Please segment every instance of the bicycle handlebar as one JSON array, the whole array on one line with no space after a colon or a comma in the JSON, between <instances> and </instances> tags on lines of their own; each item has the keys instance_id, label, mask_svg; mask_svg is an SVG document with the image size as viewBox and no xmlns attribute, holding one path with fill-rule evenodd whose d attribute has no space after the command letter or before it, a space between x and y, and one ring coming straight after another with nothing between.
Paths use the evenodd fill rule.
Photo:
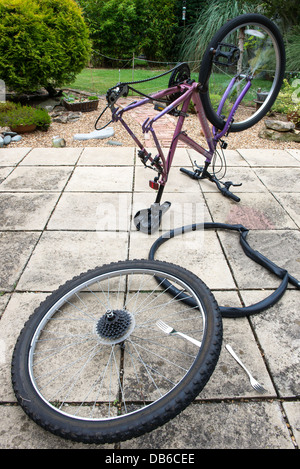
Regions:
<instances>
[{"instance_id":1,"label":"bicycle handlebar","mask_svg":"<svg viewBox=\"0 0 300 469\"><path fill-rule=\"evenodd\" d=\"M220 192L225 196L232 199L233 200L237 202L241 201L240 200L240 198L234 194L225 187L223 188L219 188Z\"/></svg>"}]
</instances>

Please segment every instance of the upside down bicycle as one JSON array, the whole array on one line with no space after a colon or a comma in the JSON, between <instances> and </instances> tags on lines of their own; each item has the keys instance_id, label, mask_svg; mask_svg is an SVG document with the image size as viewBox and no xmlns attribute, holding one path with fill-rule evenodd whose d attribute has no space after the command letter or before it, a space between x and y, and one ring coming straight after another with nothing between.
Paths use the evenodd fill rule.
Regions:
<instances>
[{"instance_id":1,"label":"upside down bicycle","mask_svg":"<svg viewBox=\"0 0 300 469\"><path fill-rule=\"evenodd\" d=\"M150 259L146 260L124 261L100 267L75 277L50 295L37 309L24 326L15 347L12 363L12 381L17 400L27 414L42 427L62 437L86 443L100 443L122 441L150 431L167 422L192 402L207 383L217 363L222 341L222 317L220 309L208 287L195 275L178 266ZM132 136L139 148L139 156L144 164L155 170L156 175L149 185L158 192L153 207L135 215L137 228L148 232L159 225L161 216L166 207L161 201L178 141L183 141L205 157L204 166L193 171L183 170L185 174L197 179L209 178L224 195L237 201L237 197L230 191L231 182L224 183L208 170L215 157L218 147L223 150L228 132L238 132L250 127L260 120L272 106L282 83L285 59L283 42L277 27L269 20L261 15L249 14L232 19L215 35L204 54L197 83L191 79L188 64L181 64L172 70L168 87L122 109L115 107L118 98L127 94L133 83L120 83L107 93L107 109L112 111L112 121L119 121ZM124 120L125 112L152 101L158 109L157 117L144 122L143 131L152 133L158 153L153 157L132 132ZM155 122L166 113L172 113L178 120L167 158L165 158L155 133ZM192 140L182 129L190 101L193 102L208 145L206 150ZM255 85L267 88L268 96L260 108L245 118L240 115L239 106ZM182 338L167 337L157 324L159 320L169 323L187 336L198 340L198 346ZM213 125L212 133L208 121Z\"/></svg>"},{"instance_id":2,"label":"upside down bicycle","mask_svg":"<svg viewBox=\"0 0 300 469\"><path fill-rule=\"evenodd\" d=\"M209 44L201 62L198 81L192 80L189 65L185 63L179 64L170 71L163 74L170 73L168 88L146 96L131 86L140 82L119 83L107 92L107 106L97 120L96 125L106 111L110 110L112 114L110 122L120 122L131 136L139 148L138 155L144 165L158 173L149 183L150 187L157 191L155 201L150 208L139 211L134 219L137 229L149 233L155 232L159 227L162 215L170 208L170 202L161 203L163 192L166 185L178 142L182 141L205 158L203 166L199 166L196 162L194 172L181 167L181 171L193 179L207 179L215 184L221 193L237 202L241 200L229 189L237 185L230 181L222 181L226 173L226 168L221 176L215 170L215 162L218 156L226 166L223 149L227 147L226 136L231 132L239 132L249 128L258 122L269 111L277 96L283 81L285 69L285 52L283 40L278 29L269 19L257 14L247 14L238 17L228 22L218 31ZM155 155L150 154L125 121L126 113L148 103L153 103L158 112L154 118L145 120L142 126L143 133L151 133L157 150ZM156 135L155 123L167 113L178 117L170 147L166 158ZM207 145L206 149L190 138L183 127L191 101L194 105ZM115 105L121 96L127 96L130 90L145 97L121 109ZM246 112L241 103L253 103L256 97L256 91L260 88L265 91L266 98L253 113L252 108ZM211 164L213 168L212 174L208 171ZM212 132L209 123L213 125Z\"/></svg>"}]
</instances>

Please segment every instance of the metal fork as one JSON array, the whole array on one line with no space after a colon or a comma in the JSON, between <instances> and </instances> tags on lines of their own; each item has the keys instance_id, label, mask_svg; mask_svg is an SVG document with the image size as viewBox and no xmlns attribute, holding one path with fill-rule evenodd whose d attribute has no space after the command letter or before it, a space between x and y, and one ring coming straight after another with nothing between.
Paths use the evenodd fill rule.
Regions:
<instances>
[{"instance_id":1,"label":"metal fork","mask_svg":"<svg viewBox=\"0 0 300 469\"><path fill-rule=\"evenodd\" d=\"M158 320L156 323L157 326L165 333L169 335L178 335L184 338L189 341L195 345L196 345L199 347L201 346L201 342L200 342L193 338L183 333L177 331L173 328L165 323L161 320Z\"/></svg>"},{"instance_id":2,"label":"metal fork","mask_svg":"<svg viewBox=\"0 0 300 469\"><path fill-rule=\"evenodd\" d=\"M233 357L237 362L244 370L247 374L250 380L251 386L258 392L262 394L267 392L265 388L255 379L254 378L246 367L238 357L229 344L228 345L227 343L226 348Z\"/></svg>"}]
</instances>

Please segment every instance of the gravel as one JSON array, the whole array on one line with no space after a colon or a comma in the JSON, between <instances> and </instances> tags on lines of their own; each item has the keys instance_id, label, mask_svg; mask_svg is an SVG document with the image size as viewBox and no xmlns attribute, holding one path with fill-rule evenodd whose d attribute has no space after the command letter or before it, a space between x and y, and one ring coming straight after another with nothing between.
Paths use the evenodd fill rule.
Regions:
<instances>
[{"instance_id":1,"label":"gravel","mask_svg":"<svg viewBox=\"0 0 300 469\"><path fill-rule=\"evenodd\" d=\"M106 105L105 99L101 97L98 110L90 112L82 113L80 119L75 122L69 122L65 124L53 122L47 132L37 130L32 133L27 133L22 135L22 141L15 143L10 143L9 147L51 147L53 136L59 136L65 139L67 147L109 147L120 143L124 146L135 146L135 143L120 123L109 124L114 128L115 133L114 136L103 140L96 139L88 140L74 140L74 135L80 133L88 133L93 131L96 120ZM226 139L228 145L228 149L256 148L277 149L286 149L299 148L299 143L271 141L259 137L259 132L265 128L264 120L271 117L267 117L251 128L245 131L237 133L231 133ZM188 135L199 143L207 147L202 135L199 123L195 115L189 115L185 121L184 128L188 133ZM138 138L143 139L143 135L141 131L141 125L133 115L129 111L124 118L126 122L134 132ZM0 128L0 133L8 129ZM278 116L273 117L278 119ZM108 117L108 110L106 114Z\"/></svg>"}]
</instances>

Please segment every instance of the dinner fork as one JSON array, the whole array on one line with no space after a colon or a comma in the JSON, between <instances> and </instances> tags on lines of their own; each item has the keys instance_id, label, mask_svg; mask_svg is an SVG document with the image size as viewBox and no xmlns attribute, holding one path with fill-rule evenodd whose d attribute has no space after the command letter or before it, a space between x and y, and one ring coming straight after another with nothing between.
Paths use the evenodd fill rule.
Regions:
<instances>
[{"instance_id":1,"label":"dinner fork","mask_svg":"<svg viewBox=\"0 0 300 469\"><path fill-rule=\"evenodd\" d=\"M255 379L254 378L246 367L238 357L229 344L228 345L227 343L226 348L233 357L237 362L244 370L247 374L250 380L250 383L253 388L258 392L262 394L268 391Z\"/></svg>"},{"instance_id":2,"label":"dinner fork","mask_svg":"<svg viewBox=\"0 0 300 469\"><path fill-rule=\"evenodd\" d=\"M184 338L189 341L195 345L196 345L199 347L201 346L201 342L200 342L193 338L183 333L177 331L173 328L165 323L161 320L158 320L156 323L157 326L165 333L169 335L178 335Z\"/></svg>"}]
</instances>

